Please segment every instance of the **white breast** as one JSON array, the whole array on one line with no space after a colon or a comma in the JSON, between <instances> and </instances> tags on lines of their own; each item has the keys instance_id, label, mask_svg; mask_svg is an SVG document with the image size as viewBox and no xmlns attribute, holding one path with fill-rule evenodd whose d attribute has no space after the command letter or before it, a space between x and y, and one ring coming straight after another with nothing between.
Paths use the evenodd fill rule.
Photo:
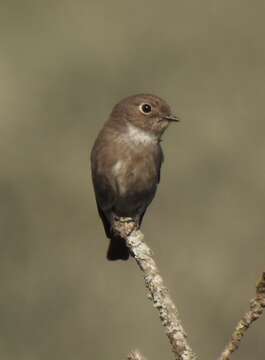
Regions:
<instances>
[{"instance_id":1,"label":"white breast","mask_svg":"<svg viewBox=\"0 0 265 360\"><path fill-rule=\"evenodd\" d=\"M114 165L112 168L112 172L115 177L118 176L122 168L123 164L124 163L120 160L118 160Z\"/></svg>"},{"instance_id":2,"label":"white breast","mask_svg":"<svg viewBox=\"0 0 265 360\"><path fill-rule=\"evenodd\" d=\"M136 154L139 162L139 152L143 151L143 147L147 146L151 144L157 144L157 140L156 136L149 132L147 132L131 124L128 123L126 131L118 135L115 140L119 143L126 144L126 148L125 149L126 153L117 160L113 166L111 170L119 189L120 194L126 193L127 189L135 179L135 174L133 166L133 160ZM145 172L145 159L143 156L143 160L140 165ZM124 160L124 156L126 156L126 161ZM123 149L123 147L120 148Z\"/></svg>"},{"instance_id":3,"label":"white breast","mask_svg":"<svg viewBox=\"0 0 265 360\"><path fill-rule=\"evenodd\" d=\"M115 179L115 181L118 186L118 187L120 194L124 194L126 191L126 184L124 180L126 172L126 165L123 160L119 160L113 165L112 169L112 173Z\"/></svg>"},{"instance_id":4,"label":"white breast","mask_svg":"<svg viewBox=\"0 0 265 360\"><path fill-rule=\"evenodd\" d=\"M149 132L147 132L131 124L128 124L127 129L125 136L130 142L134 143L134 145L146 145L152 143L156 143L157 141L156 136Z\"/></svg>"}]
</instances>

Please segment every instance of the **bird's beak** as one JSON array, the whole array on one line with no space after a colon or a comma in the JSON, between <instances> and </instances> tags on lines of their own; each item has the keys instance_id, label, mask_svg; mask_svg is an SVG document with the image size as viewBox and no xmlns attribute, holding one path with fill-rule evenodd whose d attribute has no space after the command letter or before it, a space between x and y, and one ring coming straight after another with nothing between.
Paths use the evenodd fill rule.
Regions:
<instances>
[{"instance_id":1,"label":"bird's beak","mask_svg":"<svg viewBox=\"0 0 265 360\"><path fill-rule=\"evenodd\" d=\"M164 116L163 119L168 120L170 122L179 122L180 120L180 118L175 115L171 114L171 115Z\"/></svg>"}]
</instances>

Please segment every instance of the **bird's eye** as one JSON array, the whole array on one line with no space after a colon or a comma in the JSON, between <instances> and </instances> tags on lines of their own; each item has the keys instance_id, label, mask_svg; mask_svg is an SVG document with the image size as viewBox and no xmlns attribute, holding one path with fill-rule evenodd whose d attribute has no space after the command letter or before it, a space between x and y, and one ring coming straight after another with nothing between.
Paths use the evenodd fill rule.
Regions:
<instances>
[{"instance_id":1,"label":"bird's eye","mask_svg":"<svg viewBox=\"0 0 265 360\"><path fill-rule=\"evenodd\" d=\"M145 114L147 114L151 112L152 110L152 108L150 104L145 103L141 105L140 106L140 111Z\"/></svg>"}]
</instances>

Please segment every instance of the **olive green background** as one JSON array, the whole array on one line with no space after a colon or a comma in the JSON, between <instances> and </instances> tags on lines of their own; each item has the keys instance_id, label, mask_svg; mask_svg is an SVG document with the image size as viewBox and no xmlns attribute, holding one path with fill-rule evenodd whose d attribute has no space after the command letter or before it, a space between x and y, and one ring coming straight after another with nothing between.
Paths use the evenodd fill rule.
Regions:
<instances>
[{"instance_id":1,"label":"olive green background","mask_svg":"<svg viewBox=\"0 0 265 360\"><path fill-rule=\"evenodd\" d=\"M151 92L165 98L182 119L181 123L172 125L165 135L163 145L166 159L162 171L162 179L157 196L146 214L143 229L147 242L151 245L165 280L178 307L192 347L204 359L214 359L221 352L235 324L247 308L249 299L253 296L256 281L265 267L265 199L264 92L265 88L264 1L229 0L219 1L80 1L11 1L2 1L0 5L0 150L0 359L8 360L124 359L130 349L137 347L151 360L168 359L172 357L157 315L147 298L142 276L133 261L110 263L105 260L107 244L96 210L89 168L89 153L96 136L113 105L124 96L140 92ZM265 359L265 317L252 327L234 359L246 360Z\"/></svg>"}]
</instances>

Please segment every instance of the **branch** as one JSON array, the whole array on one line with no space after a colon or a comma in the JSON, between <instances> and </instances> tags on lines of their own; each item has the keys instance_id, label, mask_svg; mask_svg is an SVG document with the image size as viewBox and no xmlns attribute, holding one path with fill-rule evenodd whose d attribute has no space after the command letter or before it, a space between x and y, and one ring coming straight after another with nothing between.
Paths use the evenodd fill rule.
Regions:
<instances>
[{"instance_id":1,"label":"branch","mask_svg":"<svg viewBox=\"0 0 265 360\"><path fill-rule=\"evenodd\" d=\"M146 360L143 356L138 350L135 350L131 352L128 355L127 360Z\"/></svg>"},{"instance_id":2,"label":"branch","mask_svg":"<svg viewBox=\"0 0 265 360\"><path fill-rule=\"evenodd\" d=\"M250 301L250 309L243 317L237 325L235 330L231 337L230 341L221 355L219 360L229 360L233 352L237 350L243 338L251 324L261 316L265 307L265 272L263 272L262 276L256 287L256 297Z\"/></svg>"},{"instance_id":3,"label":"branch","mask_svg":"<svg viewBox=\"0 0 265 360\"><path fill-rule=\"evenodd\" d=\"M144 236L131 218L120 218L114 220L113 228L126 242L131 254L135 259L139 267L144 274L145 284L155 308L159 311L160 319L170 342L176 360L196 360L196 356L190 347L187 342L187 337L182 326L177 309L170 296L168 290L165 286L156 264L152 256L151 250L144 241ZM250 301L250 309L243 317L238 324L228 344L218 360L229 360L232 353L238 349L243 338L251 324L261 316L265 307L265 271L262 276L256 287L256 297ZM129 360L145 360L143 356L137 351L132 351L127 358Z\"/></svg>"},{"instance_id":4,"label":"branch","mask_svg":"<svg viewBox=\"0 0 265 360\"><path fill-rule=\"evenodd\" d=\"M196 357L187 342L187 336L185 333L179 317L177 309L172 300L160 274L157 266L152 256L152 253L150 249L144 241L144 237L142 233L131 219L127 218L115 220L113 228L121 237L125 239L131 254L135 259L139 267L144 274L145 284L149 292L155 308L159 311L160 319L165 329L166 334L170 342L176 360L195 360Z\"/></svg>"}]
</instances>

